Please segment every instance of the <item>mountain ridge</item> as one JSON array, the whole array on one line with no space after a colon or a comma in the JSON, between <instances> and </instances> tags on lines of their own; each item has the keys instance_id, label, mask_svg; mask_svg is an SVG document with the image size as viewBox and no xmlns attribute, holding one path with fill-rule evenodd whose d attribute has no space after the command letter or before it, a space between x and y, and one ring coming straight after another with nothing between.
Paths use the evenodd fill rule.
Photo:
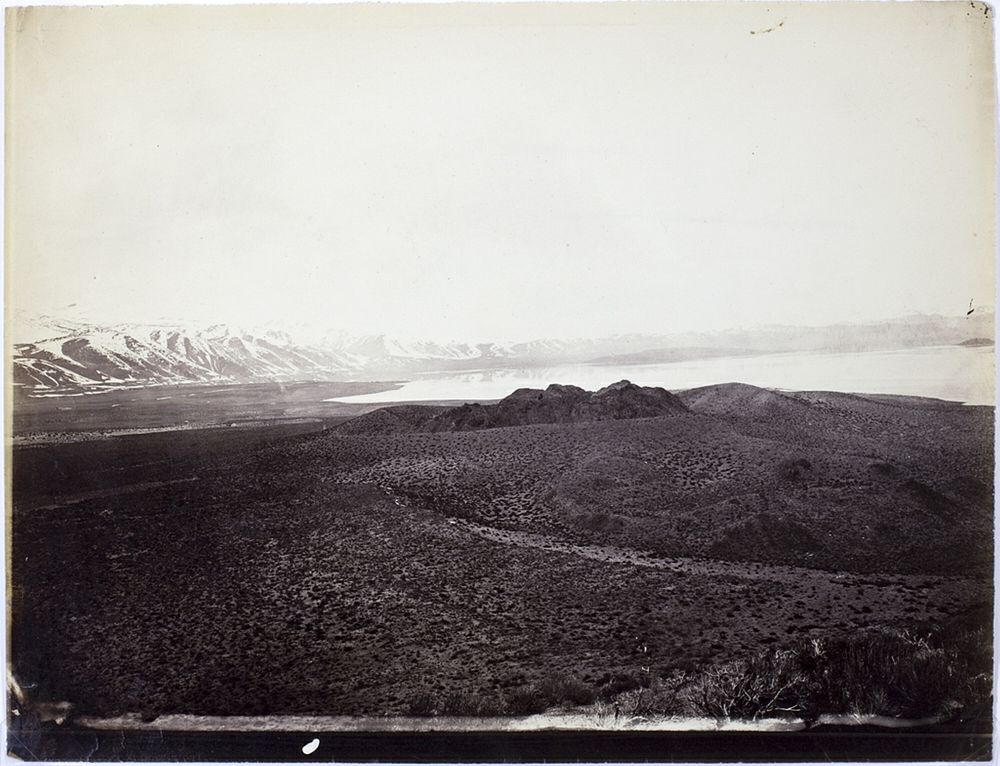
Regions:
<instances>
[{"instance_id":1,"label":"mountain ridge","mask_svg":"<svg viewBox=\"0 0 1000 766\"><path fill-rule=\"evenodd\" d=\"M335 331L312 336L307 343L288 331L273 326L255 329L216 323L201 326L167 322L140 324L93 324L77 319L14 314L7 337L13 340L14 386L29 392L63 392L170 383L226 383L307 380L325 381L396 378L422 373L582 364L601 365L674 362L723 356L791 352L842 352L884 350L934 345L958 345L972 337L987 340L993 336L993 315L982 311L971 317L914 316L880 323L818 327L772 326L750 330L614 335L601 338L540 339L515 343L411 340L384 334L358 335Z\"/></svg>"}]
</instances>

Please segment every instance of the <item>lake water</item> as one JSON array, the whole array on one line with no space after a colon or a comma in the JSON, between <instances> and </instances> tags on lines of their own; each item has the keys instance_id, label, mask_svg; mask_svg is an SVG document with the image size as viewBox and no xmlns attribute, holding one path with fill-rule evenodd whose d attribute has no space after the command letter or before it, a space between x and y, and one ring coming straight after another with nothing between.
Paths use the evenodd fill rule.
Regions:
<instances>
[{"instance_id":1,"label":"lake water","mask_svg":"<svg viewBox=\"0 0 1000 766\"><path fill-rule=\"evenodd\" d=\"M616 366L583 364L541 368L429 373L414 377L397 390L365 395L339 397L328 401L359 403L381 403L440 400L493 400L503 398L520 387L543 388L551 383L572 384L592 391L623 378L645 386L659 386L673 390L734 381L765 387L792 390L816 390L925 396L965 402L969 404L994 404L995 357L993 347L942 346L894 351L854 353L789 353L744 357L727 357L672 363Z\"/></svg>"}]
</instances>

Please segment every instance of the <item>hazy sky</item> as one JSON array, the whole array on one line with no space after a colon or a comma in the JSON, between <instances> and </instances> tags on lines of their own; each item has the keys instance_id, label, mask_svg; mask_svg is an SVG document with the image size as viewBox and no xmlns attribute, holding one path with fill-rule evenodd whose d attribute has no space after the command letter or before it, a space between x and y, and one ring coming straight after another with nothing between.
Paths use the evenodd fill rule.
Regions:
<instances>
[{"instance_id":1,"label":"hazy sky","mask_svg":"<svg viewBox=\"0 0 1000 766\"><path fill-rule=\"evenodd\" d=\"M970 3L748 5L695 5L42 8L8 16L8 291L15 310L82 313L100 321L217 320L248 324L277 321L441 338L505 339L717 328L775 322L819 324L922 312L963 313L970 300L993 304L994 201L993 72L989 19Z\"/></svg>"}]
</instances>

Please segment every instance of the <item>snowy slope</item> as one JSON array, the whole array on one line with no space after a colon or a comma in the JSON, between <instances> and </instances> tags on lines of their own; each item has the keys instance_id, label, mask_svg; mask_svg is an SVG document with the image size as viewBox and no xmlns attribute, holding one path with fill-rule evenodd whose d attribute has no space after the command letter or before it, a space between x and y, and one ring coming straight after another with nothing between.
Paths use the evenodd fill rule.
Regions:
<instances>
[{"instance_id":1,"label":"snowy slope","mask_svg":"<svg viewBox=\"0 0 1000 766\"><path fill-rule=\"evenodd\" d=\"M311 343L298 342L291 334L278 328L248 329L219 323L202 327L171 324L126 325L101 325L43 317L16 316L9 335L14 342L14 384L30 390L77 389L187 382L217 383L277 380L338 380L407 375L426 370L476 367L515 359L519 354L513 346L489 343L441 342L376 335L355 335L335 331L314 337Z\"/></svg>"},{"instance_id":2,"label":"snowy slope","mask_svg":"<svg viewBox=\"0 0 1000 766\"><path fill-rule=\"evenodd\" d=\"M70 388L184 382L246 382L266 380L333 379L353 375L361 365L352 355L295 344L290 338L274 332L259 335L221 325L200 329L163 326L82 326L66 327L49 325L45 337L29 342L16 342L14 352L14 383L32 389Z\"/></svg>"}]
</instances>

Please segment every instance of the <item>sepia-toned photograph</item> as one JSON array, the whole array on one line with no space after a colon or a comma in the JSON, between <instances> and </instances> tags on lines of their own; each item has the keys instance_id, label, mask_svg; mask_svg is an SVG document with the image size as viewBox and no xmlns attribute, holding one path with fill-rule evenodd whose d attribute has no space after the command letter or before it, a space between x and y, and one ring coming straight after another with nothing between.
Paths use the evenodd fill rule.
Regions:
<instances>
[{"instance_id":1,"label":"sepia-toned photograph","mask_svg":"<svg viewBox=\"0 0 1000 766\"><path fill-rule=\"evenodd\" d=\"M6 754L27 761L741 762L983 760L993 758L996 167L994 9L980 2L524 3L7 7L5 21L4 252L7 708Z\"/></svg>"}]
</instances>

